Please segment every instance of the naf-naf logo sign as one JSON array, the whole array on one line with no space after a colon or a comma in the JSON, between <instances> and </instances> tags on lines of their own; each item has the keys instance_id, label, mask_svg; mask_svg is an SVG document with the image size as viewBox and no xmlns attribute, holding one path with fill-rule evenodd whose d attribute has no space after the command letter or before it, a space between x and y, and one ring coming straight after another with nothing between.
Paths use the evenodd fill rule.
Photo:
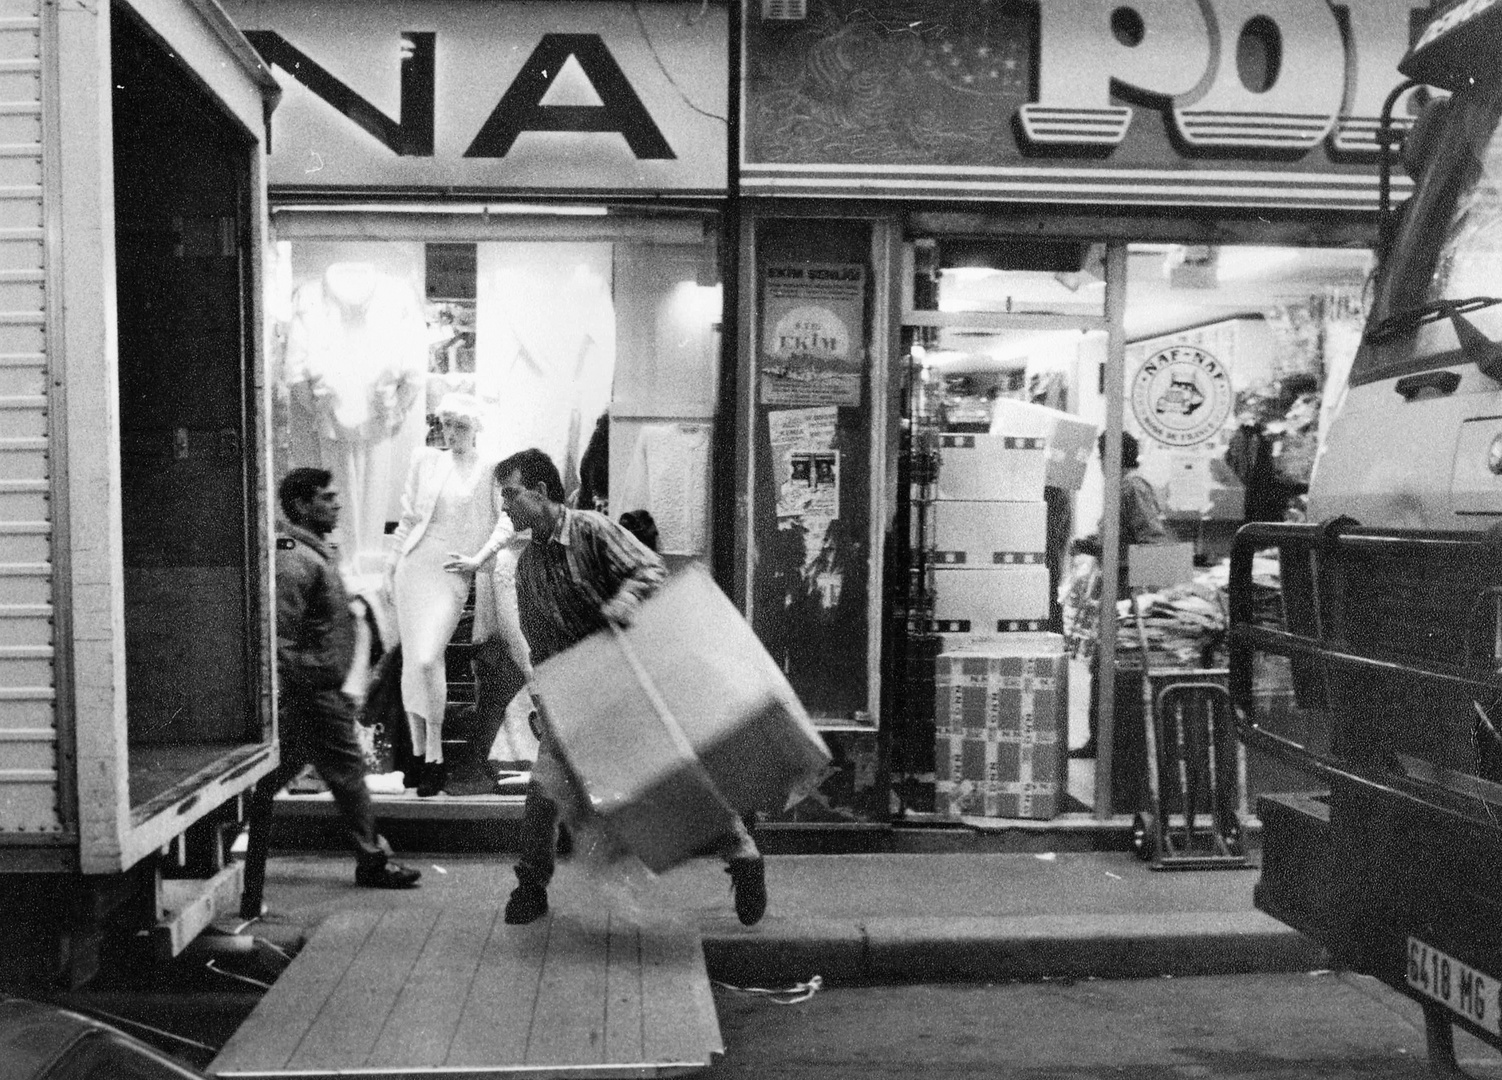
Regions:
<instances>
[{"instance_id":1,"label":"naf-naf logo sign","mask_svg":"<svg viewBox=\"0 0 1502 1080\"><path fill-rule=\"evenodd\" d=\"M726 40L724 14L690 5L411 2L396 4L326 0L283 3L245 0L242 30L284 87L284 98L273 116L269 163L272 186L379 188L398 187L596 191L722 189L724 184Z\"/></svg>"}]
</instances>

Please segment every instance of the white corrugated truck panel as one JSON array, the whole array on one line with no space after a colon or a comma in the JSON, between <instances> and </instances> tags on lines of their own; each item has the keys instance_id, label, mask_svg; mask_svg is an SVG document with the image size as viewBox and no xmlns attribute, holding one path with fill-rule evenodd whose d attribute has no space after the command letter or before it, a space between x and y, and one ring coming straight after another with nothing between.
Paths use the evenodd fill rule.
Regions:
<instances>
[{"instance_id":1,"label":"white corrugated truck panel","mask_svg":"<svg viewBox=\"0 0 1502 1080\"><path fill-rule=\"evenodd\" d=\"M55 709L50 485L48 468L46 307L43 224L40 6L37 0L0 1L0 834L37 834L60 830Z\"/></svg>"}]
</instances>

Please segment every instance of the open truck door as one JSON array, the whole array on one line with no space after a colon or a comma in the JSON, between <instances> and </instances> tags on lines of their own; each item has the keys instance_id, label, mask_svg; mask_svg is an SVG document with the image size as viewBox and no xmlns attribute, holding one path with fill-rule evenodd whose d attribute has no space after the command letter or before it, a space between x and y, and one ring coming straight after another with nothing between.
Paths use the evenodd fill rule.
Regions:
<instances>
[{"instance_id":1,"label":"open truck door","mask_svg":"<svg viewBox=\"0 0 1502 1080\"><path fill-rule=\"evenodd\" d=\"M238 901L238 868L225 856L241 798L275 763L267 378L258 275L266 232L264 161L267 117L279 91L268 71L213 0L114 0L93 6L17 0L0 21L0 99L5 126L0 241L0 658L0 903L12 944L5 977L16 982L87 978L106 933L152 930L166 952L178 951L223 908Z\"/></svg>"}]
</instances>

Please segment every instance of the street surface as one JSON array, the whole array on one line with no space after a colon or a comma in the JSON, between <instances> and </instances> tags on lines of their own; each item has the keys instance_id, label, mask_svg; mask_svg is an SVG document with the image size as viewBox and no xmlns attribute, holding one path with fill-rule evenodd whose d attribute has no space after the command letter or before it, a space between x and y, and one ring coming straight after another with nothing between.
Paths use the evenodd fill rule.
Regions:
<instances>
[{"instance_id":1,"label":"street surface","mask_svg":"<svg viewBox=\"0 0 1502 1080\"><path fill-rule=\"evenodd\" d=\"M1020 1080L1174 1080L1193 1077L1226 1080L1418 1080L1428 1074L1421 1022L1415 1005L1369 979L1328 973L993 985L941 985L824 989L803 1004L780 1006L758 997L717 988L716 997L727 1053L705 1076L723 1080L875 1080L891 1077L957 1080L984 1076ZM1457 1036L1457 1054L1463 1067L1478 1078L1502 1077L1502 1057L1476 1040Z\"/></svg>"}]
</instances>

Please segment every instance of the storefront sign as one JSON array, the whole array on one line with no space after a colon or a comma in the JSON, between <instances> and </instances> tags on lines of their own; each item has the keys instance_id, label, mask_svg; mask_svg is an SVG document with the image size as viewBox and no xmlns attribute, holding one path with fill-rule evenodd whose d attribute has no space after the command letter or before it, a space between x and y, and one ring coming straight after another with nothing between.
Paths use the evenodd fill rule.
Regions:
<instances>
[{"instance_id":1,"label":"storefront sign","mask_svg":"<svg viewBox=\"0 0 1502 1080\"><path fill-rule=\"evenodd\" d=\"M390 189L395 188L598 192L665 191L719 193L725 188L726 13L722 5L528 2L478 4L452 0L382 3L369 0L228 0L227 8L283 84L285 95L273 118L269 179L274 188Z\"/></svg>"},{"instance_id":2,"label":"storefront sign","mask_svg":"<svg viewBox=\"0 0 1502 1080\"><path fill-rule=\"evenodd\" d=\"M1006 5L965 0L879 0L871 4L810 0L806 21L780 22L748 15L744 179L747 189L773 193L956 197L1151 204L1276 205L1372 208L1376 201L1376 135L1383 99L1402 79L1395 68L1428 9L1418 0L1370 0L1341 6L1321 0L1136 0L1128 6L1075 0ZM1400 129L1412 121L1406 97L1393 114Z\"/></svg>"},{"instance_id":3,"label":"storefront sign","mask_svg":"<svg viewBox=\"0 0 1502 1080\"><path fill-rule=\"evenodd\" d=\"M766 269L762 315L764 323L761 368L761 399L764 404L789 405L860 405L862 385L863 347L864 268L857 264L771 264Z\"/></svg>"}]
</instances>

